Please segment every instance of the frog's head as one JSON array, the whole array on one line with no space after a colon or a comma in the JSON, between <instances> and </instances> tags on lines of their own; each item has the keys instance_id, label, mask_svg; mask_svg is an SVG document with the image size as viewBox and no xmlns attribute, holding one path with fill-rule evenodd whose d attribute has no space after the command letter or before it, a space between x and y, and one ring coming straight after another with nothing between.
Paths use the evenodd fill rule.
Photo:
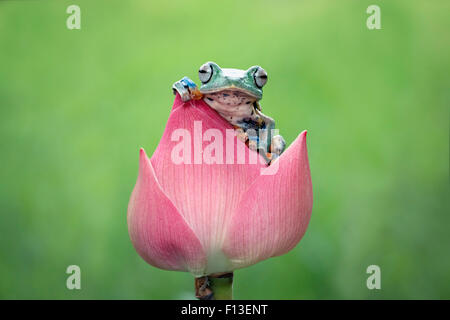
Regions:
<instances>
[{"instance_id":1,"label":"frog's head","mask_svg":"<svg viewBox=\"0 0 450 320\"><path fill-rule=\"evenodd\" d=\"M213 95L225 92L232 93L240 97L246 101L259 101L262 97L262 87L267 83L267 74L265 70L258 66L251 66L248 70L230 69L221 69L215 62L207 62L200 67L199 72L199 77L202 84L200 88L200 92L205 95Z\"/></svg>"}]
</instances>

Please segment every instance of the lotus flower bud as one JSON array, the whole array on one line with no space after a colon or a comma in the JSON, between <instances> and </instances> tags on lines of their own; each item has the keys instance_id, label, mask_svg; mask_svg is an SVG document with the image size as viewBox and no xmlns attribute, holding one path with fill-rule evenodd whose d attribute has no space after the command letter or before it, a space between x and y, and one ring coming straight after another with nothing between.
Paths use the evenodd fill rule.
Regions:
<instances>
[{"instance_id":1,"label":"lotus flower bud","mask_svg":"<svg viewBox=\"0 0 450 320\"><path fill-rule=\"evenodd\" d=\"M287 252L296 246L304 234L309 223L312 207L312 189L306 144L306 131L302 132L292 144L269 167L255 151L251 150L237 137L233 127L202 100L192 100L184 103L177 95L163 135L157 149L149 160L144 150L140 150L139 175L128 206L128 222L130 238L139 255L150 264L161 269L187 271L198 277L214 273L229 272Z\"/></svg>"}]
</instances>

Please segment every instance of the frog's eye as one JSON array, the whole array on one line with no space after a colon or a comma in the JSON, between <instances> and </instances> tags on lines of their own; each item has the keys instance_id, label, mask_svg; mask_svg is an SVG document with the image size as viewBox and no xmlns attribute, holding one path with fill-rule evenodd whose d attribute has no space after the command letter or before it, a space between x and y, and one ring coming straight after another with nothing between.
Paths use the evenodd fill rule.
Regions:
<instances>
[{"instance_id":1,"label":"frog's eye","mask_svg":"<svg viewBox=\"0 0 450 320\"><path fill-rule=\"evenodd\" d=\"M199 77L200 81L204 84L208 82L211 78L213 73L213 69L210 63L208 62L207 62L200 67L199 72Z\"/></svg>"},{"instance_id":2,"label":"frog's eye","mask_svg":"<svg viewBox=\"0 0 450 320\"><path fill-rule=\"evenodd\" d=\"M260 88L261 88L266 84L267 80L267 73L263 68L259 67L254 74L254 80L256 85Z\"/></svg>"}]
</instances>

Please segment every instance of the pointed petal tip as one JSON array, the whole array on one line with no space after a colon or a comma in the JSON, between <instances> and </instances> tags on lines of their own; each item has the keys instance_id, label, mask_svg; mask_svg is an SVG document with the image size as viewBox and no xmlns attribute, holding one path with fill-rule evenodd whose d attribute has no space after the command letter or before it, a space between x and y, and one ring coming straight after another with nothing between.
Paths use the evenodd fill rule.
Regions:
<instances>
[{"instance_id":1,"label":"pointed petal tip","mask_svg":"<svg viewBox=\"0 0 450 320\"><path fill-rule=\"evenodd\" d=\"M287 151L292 148L293 149L298 151L293 153L295 153L296 154L298 152L302 153L303 152L307 153L307 149L306 151L307 146L306 144L307 130L305 130L301 132L289 147L286 151Z\"/></svg>"},{"instance_id":2,"label":"pointed petal tip","mask_svg":"<svg viewBox=\"0 0 450 320\"><path fill-rule=\"evenodd\" d=\"M150 160L147 156L144 149L140 147L139 173L137 181L130 200L127 213L128 227L131 240L138 254L150 264L156 267L168 270L189 271L194 274L201 273L206 263L206 257L200 241L174 205L161 188Z\"/></svg>"},{"instance_id":3,"label":"pointed petal tip","mask_svg":"<svg viewBox=\"0 0 450 320\"><path fill-rule=\"evenodd\" d=\"M294 143L298 141L296 140L302 140L302 142L305 142L306 140L307 134L307 130L302 131L300 134L299 134L294 142Z\"/></svg>"},{"instance_id":4,"label":"pointed petal tip","mask_svg":"<svg viewBox=\"0 0 450 320\"><path fill-rule=\"evenodd\" d=\"M299 134L295 140L269 168L274 167L274 171L266 170L242 197L227 233L223 249L236 268L245 267L267 258L284 254L296 246L303 236L309 223L312 209L312 186L307 151L306 140L307 130Z\"/></svg>"},{"instance_id":5,"label":"pointed petal tip","mask_svg":"<svg viewBox=\"0 0 450 320\"><path fill-rule=\"evenodd\" d=\"M141 147L139 153L139 171L141 171L148 167L149 160L144 149L144 148Z\"/></svg>"}]
</instances>

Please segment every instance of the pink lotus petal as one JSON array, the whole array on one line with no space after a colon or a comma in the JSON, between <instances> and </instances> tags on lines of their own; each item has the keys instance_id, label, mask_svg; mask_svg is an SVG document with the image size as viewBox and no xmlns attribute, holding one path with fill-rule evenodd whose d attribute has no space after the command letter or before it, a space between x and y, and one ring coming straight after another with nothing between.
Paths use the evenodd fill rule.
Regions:
<instances>
[{"instance_id":1,"label":"pink lotus petal","mask_svg":"<svg viewBox=\"0 0 450 320\"><path fill-rule=\"evenodd\" d=\"M177 96L163 136L151 160L157 177L164 192L177 208L199 239L206 251L208 262L205 273L228 271L230 267L229 261L223 254L221 249L225 235L226 227L241 198L242 194L266 166L257 153L257 164L250 164L247 159L245 164L238 164L237 146L242 148L245 159L256 153L250 150L236 137L232 126L202 100L192 101L182 104ZM186 129L189 133L191 140L185 140L185 147L191 149L190 164L181 163L177 164L173 161L172 152L180 142L171 140L172 134L178 129ZM214 140L202 142L202 135L210 129L214 129L224 138L217 143L222 147L222 155L223 164L214 163L210 164L204 162L212 159L205 157L207 147ZM227 159L226 152L227 144L233 146L234 154L229 157L230 164L226 164ZM201 121L201 128L200 135L196 135L195 129L197 123L197 130ZM226 134L226 128L232 132L231 136ZM202 164L195 164L196 157ZM200 154L196 151L200 145Z\"/></svg>"},{"instance_id":2,"label":"pink lotus petal","mask_svg":"<svg viewBox=\"0 0 450 320\"><path fill-rule=\"evenodd\" d=\"M135 248L142 258L152 265L162 269L171 270L189 271L194 274L201 275L206 263L205 253L199 240L174 205L167 197L160 187L153 168L143 149L141 149L140 156L139 175L129 203L127 219L130 237Z\"/></svg>"},{"instance_id":3,"label":"pink lotus petal","mask_svg":"<svg viewBox=\"0 0 450 320\"><path fill-rule=\"evenodd\" d=\"M253 183L243 196L227 232L223 247L224 253L232 261L233 269L245 267L267 258L284 254L293 248L300 240L305 232L309 222L312 209L312 187L306 145L306 131L304 131L286 151L267 170L278 167L278 171L273 175L261 175Z\"/></svg>"},{"instance_id":4,"label":"pink lotus petal","mask_svg":"<svg viewBox=\"0 0 450 320\"><path fill-rule=\"evenodd\" d=\"M176 94L172 108L172 112L176 109L184 105L185 102L183 102L179 94Z\"/></svg>"}]
</instances>

